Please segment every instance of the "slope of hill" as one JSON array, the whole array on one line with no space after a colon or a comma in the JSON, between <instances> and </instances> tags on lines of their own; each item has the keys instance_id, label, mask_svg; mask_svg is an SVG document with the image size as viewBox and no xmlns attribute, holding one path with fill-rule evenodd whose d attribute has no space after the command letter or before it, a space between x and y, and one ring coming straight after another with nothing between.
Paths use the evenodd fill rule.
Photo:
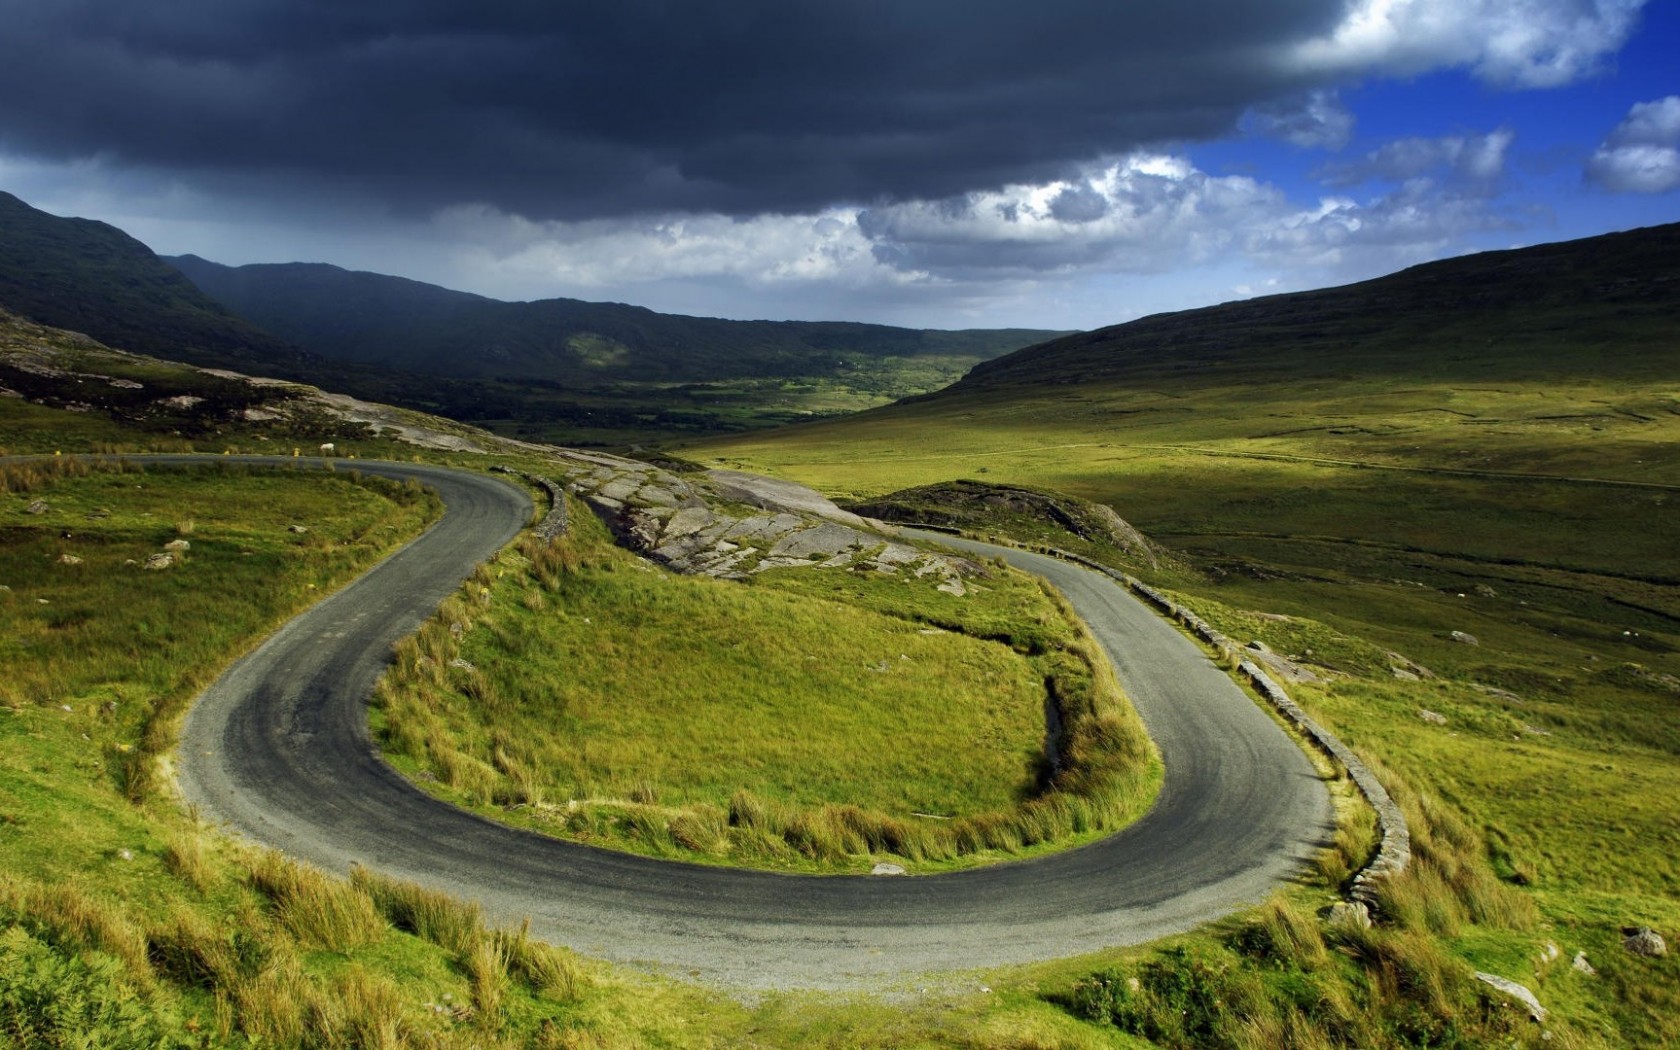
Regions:
<instances>
[{"instance_id":1,"label":"slope of hill","mask_svg":"<svg viewBox=\"0 0 1680 1050\"><path fill-rule=\"evenodd\" d=\"M1385 375L1464 380L1577 375L1674 376L1676 359L1671 326L1680 304L1680 223L1518 250L1485 253L1425 264L1389 276L1342 287L1286 294L1155 316L1038 345L978 366L952 396L983 388L1158 379L1225 382L1242 376L1273 383L1295 378Z\"/></svg>"},{"instance_id":2,"label":"slope of hill","mask_svg":"<svg viewBox=\"0 0 1680 1050\"><path fill-rule=\"evenodd\" d=\"M925 331L859 323L740 321L662 314L638 306L559 299L509 303L400 278L318 264L263 264L229 268L191 255L168 259L192 281L230 309L324 356L417 372L458 377L528 378L586 388L613 382L697 382L753 377L801 377L840 372L864 359L932 357L976 363L1056 334L1038 330Z\"/></svg>"},{"instance_id":3,"label":"slope of hill","mask_svg":"<svg viewBox=\"0 0 1680 1050\"><path fill-rule=\"evenodd\" d=\"M106 223L62 218L34 209L14 196L0 191L0 306L46 325L82 332L112 345L194 362L277 372L308 366L308 355L229 312L138 241Z\"/></svg>"}]
</instances>

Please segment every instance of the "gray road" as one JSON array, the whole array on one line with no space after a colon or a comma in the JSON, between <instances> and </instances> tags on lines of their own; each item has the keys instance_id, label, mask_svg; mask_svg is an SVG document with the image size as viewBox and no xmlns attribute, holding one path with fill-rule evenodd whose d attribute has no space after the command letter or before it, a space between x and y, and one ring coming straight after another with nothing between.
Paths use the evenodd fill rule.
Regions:
<instances>
[{"instance_id":1,"label":"gray road","mask_svg":"<svg viewBox=\"0 0 1680 1050\"><path fill-rule=\"evenodd\" d=\"M418 479L440 490L448 512L429 532L347 588L299 617L233 667L194 705L183 731L178 775L184 796L201 813L259 841L340 872L354 862L482 902L492 915L512 922L530 916L535 933L592 955L748 988L889 986L932 973L1066 956L1183 931L1259 899L1303 864L1330 833L1330 800L1306 757L1197 647L1106 578L1053 559L999 548L983 548L1056 583L1090 624L1159 745L1167 768L1163 794L1146 818L1109 839L1055 856L932 877L821 877L780 875L656 861L582 847L515 831L438 803L403 781L378 759L369 741L364 703L394 641L414 628L473 568L530 520L530 502L499 479L423 466L358 462L361 471Z\"/></svg>"}]
</instances>

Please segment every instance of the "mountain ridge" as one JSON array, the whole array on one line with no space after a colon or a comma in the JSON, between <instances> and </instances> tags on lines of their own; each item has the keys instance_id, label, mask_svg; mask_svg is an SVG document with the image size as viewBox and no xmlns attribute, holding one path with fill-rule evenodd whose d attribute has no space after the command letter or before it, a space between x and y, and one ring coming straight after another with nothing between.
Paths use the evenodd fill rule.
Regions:
<instances>
[{"instance_id":1,"label":"mountain ridge","mask_svg":"<svg viewBox=\"0 0 1680 1050\"><path fill-rule=\"evenodd\" d=\"M1063 333L1036 329L923 330L857 322L740 320L665 313L630 304L555 298L510 302L399 277L317 263L269 263L230 267L191 255L165 259L225 307L327 358L462 378L535 379L578 387L617 382L690 382L749 377L805 375L816 369L845 368L847 357L962 357L980 360Z\"/></svg>"}]
</instances>

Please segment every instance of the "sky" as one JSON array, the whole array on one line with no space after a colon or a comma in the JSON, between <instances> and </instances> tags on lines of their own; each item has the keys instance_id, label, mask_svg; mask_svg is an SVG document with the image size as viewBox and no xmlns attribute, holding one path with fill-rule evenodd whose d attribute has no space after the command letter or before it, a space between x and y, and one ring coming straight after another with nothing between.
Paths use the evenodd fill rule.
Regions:
<instances>
[{"instance_id":1,"label":"sky","mask_svg":"<svg viewBox=\"0 0 1680 1050\"><path fill-rule=\"evenodd\" d=\"M224 264L308 261L390 273L509 300L566 296L707 316L870 321L919 327L1096 328L1156 312L1364 279L1432 259L1680 220L1680 3L1664 0L1176 0L1173 4L1003 0L475 0L0 0L0 188L46 211L110 221L164 254L193 253Z\"/></svg>"}]
</instances>

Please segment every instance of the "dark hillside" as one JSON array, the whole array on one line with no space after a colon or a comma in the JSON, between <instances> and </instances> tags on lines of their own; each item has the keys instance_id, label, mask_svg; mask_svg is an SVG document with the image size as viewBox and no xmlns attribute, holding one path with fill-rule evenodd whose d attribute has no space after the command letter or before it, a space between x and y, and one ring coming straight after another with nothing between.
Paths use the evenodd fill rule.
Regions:
<instances>
[{"instance_id":1,"label":"dark hillside","mask_svg":"<svg viewBox=\"0 0 1680 1050\"><path fill-rule=\"evenodd\" d=\"M559 299L509 303L400 278L318 264L267 264L227 267L189 255L170 260L200 287L235 312L315 352L334 359L458 378L535 379L568 387L594 387L617 382L705 382L743 378L832 376L858 366L863 359L936 357L964 359L963 368L1054 334L1039 330L927 331L861 323L742 321L663 314L637 306Z\"/></svg>"},{"instance_id":2,"label":"dark hillside","mask_svg":"<svg viewBox=\"0 0 1680 1050\"><path fill-rule=\"evenodd\" d=\"M958 385L933 397L958 396L973 390L1077 383L1212 379L1223 383L1249 375L1261 381L1391 374L1443 380L1648 375L1672 377L1680 360L1680 343L1673 338L1675 317L1680 316L1680 223L1516 250L1484 253L1421 265L1381 278L1337 288L1280 295L1155 316L1041 344L978 366Z\"/></svg>"},{"instance_id":3,"label":"dark hillside","mask_svg":"<svg viewBox=\"0 0 1680 1050\"><path fill-rule=\"evenodd\" d=\"M292 376L310 363L308 355L228 311L135 239L104 222L56 217L33 208L12 195L0 191L0 306L46 325L85 333L112 346L201 364Z\"/></svg>"}]
</instances>

